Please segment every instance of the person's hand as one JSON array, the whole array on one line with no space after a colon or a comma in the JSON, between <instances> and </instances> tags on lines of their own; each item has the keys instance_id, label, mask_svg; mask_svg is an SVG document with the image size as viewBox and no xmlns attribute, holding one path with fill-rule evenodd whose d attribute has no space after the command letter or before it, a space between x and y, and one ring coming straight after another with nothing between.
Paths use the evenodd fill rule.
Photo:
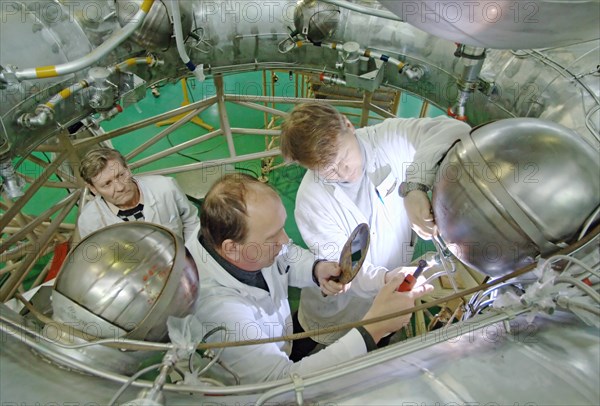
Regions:
<instances>
[{"instance_id":1,"label":"person's hand","mask_svg":"<svg viewBox=\"0 0 600 406\"><path fill-rule=\"evenodd\" d=\"M398 288L404 279L401 275L394 278L382 288L375 298L371 307L363 319L364 320L383 316L413 307L416 299L425 295L433 291L433 286L429 284L423 284L424 279L419 278L417 283L411 291L405 292L397 292ZM376 342L388 334L397 331L409 323L412 314L405 315L370 324L364 326Z\"/></svg>"},{"instance_id":2,"label":"person's hand","mask_svg":"<svg viewBox=\"0 0 600 406\"><path fill-rule=\"evenodd\" d=\"M434 228L435 224L430 201L427 194L420 190L413 190L404 197L404 205L413 230L417 233L418 236L425 240L431 240L434 232Z\"/></svg>"},{"instance_id":3,"label":"person's hand","mask_svg":"<svg viewBox=\"0 0 600 406\"><path fill-rule=\"evenodd\" d=\"M337 281L337 277L339 277L341 270L337 262L321 261L315 267L315 278L318 280L320 288L323 294L327 296L334 295L347 291L350 287L350 283L345 285Z\"/></svg>"},{"instance_id":4,"label":"person's hand","mask_svg":"<svg viewBox=\"0 0 600 406\"><path fill-rule=\"evenodd\" d=\"M393 279L397 277L401 277L403 278L407 276L405 275L412 274L413 274L416 269L416 266L406 266L402 267L399 267L392 270L386 272L385 275L384 280L384 284L388 284Z\"/></svg>"}]
</instances>

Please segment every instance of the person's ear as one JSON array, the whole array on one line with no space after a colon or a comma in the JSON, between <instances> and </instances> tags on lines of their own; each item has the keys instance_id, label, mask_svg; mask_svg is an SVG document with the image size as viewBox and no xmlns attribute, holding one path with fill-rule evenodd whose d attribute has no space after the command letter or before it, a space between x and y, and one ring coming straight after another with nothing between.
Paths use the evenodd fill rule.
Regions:
<instances>
[{"instance_id":1,"label":"person's ear","mask_svg":"<svg viewBox=\"0 0 600 406\"><path fill-rule=\"evenodd\" d=\"M98 193L95 187L91 184L86 182L86 185L91 192L95 195L98 195Z\"/></svg>"},{"instance_id":2,"label":"person's ear","mask_svg":"<svg viewBox=\"0 0 600 406\"><path fill-rule=\"evenodd\" d=\"M346 116L343 116L345 125L349 128L353 128L354 127L352 123L350 121Z\"/></svg>"},{"instance_id":3,"label":"person's ear","mask_svg":"<svg viewBox=\"0 0 600 406\"><path fill-rule=\"evenodd\" d=\"M222 242L221 247L221 255L227 259L231 262L238 262L240 259L240 245L232 240L231 239L227 239Z\"/></svg>"}]
</instances>

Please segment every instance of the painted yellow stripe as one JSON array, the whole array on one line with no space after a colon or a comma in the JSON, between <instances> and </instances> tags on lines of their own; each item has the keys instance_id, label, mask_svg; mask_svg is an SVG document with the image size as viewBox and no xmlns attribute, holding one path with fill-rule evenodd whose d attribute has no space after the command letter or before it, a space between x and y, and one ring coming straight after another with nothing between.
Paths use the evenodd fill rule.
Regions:
<instances>
[{"instance_id":1,"label":"painted yellow stripe","mask_svg":"<svg viewBox=\"0 0 600 406\"><path fill-rule=\"evenodd\" d=\"M298 48L303 46L303 41L298 41L297 40L296 45Z\"/></svg>"},{"instance_id":2,"label":"painted yellow stripe","mask_svg":"<svg viewBox=\"0 0 600 406\"><path fill-rule=\"evenodd\" d=\"M56 65L51 65L53 66L44 66L35 68L37 77L40 78L56 77L58 74L56 70Z\"/></svg>"},{"instance_id":3,"label":"painted yellow stripe","mask_svg":"<svg viewBox=\"0 0 600 406\"><path fill-rule=\"evenodd\" d=\"M45 106L53 110L55 105L54 103L48 102L44 104L46 105Z\"/></svg>"},{"instance_id":4,"label":"painted yellow stripe","mask_svg":"<svg viewBox=\"0 0 600 406\"><path fill-rule=\"evenodd\" d=\"M154 62L153 61L152 57L146 57L146 62L149 66L150 65Z\"/></svg>"},{"instance_id":5,"label":"painted yellow stripe","mask_svg":"<svg viewBox=\"0 0 600 406\"><path fill-rule=\"evenodd\" d=\"M66 88L59 92L59 95L64 99L62 100L69 98L72 93L70 89L68 88Z\"/></svg>"},{"instance_id":6,"label":"painted yellow stripe","mask_svg":"<svg viewBox=\"0 0 600 406\"><path fill-rule=\"evenodd\" d=\"M332 43L332 47L331 47L334 51L337 47L337 43L335 42L334 42Z\"/></svg>"},{"instance_id":7,"label":"painted yellow stripe","mask_svg":"<svg viewBox=\"0 0 600 406\"><path fill-rule=\"evenodd\" d=\"M371 51L372 50L366 49L364 52L364 56L366 57L370 57Z\"/></svg>"},{"instance_id":8,"label":"painted yellow stripe","mask_svg":"<svg viewBox=\"0 0 600 406\"><path fill-rule=\"evenodd\" d=\"M154 0L144 0L144 1L141 6L141 10L145 13L148 13L153 4Z\"/></svg>"},{"instance_id":9,"label":"painted yellow stripe","mask_svg":"<svg viewBox=\"0 0 600 406\"><path fill-rule=\"evenodd\" d=\"M136 58L130 58L125 61L128 66L132 66L136 64Z\"/></svg>"}]
</instances>

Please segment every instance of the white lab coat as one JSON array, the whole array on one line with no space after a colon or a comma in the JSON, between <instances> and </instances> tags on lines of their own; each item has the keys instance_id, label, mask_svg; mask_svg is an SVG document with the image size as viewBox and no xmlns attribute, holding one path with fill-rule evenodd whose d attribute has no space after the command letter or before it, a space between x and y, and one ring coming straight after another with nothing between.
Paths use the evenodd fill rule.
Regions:
<instances>
[{"instance_id":1,"label":"white lab coat","mask_svg":"<svg viewBox=\"0 0 600 406\"><path fill-rule=\"evenodd\" d=\"M436 165L456 139L471 130L467 124L444 117L417 119L388 119L377 125L356 130L356 135L366 150L366 171L372 186L371 200L373 211L371 219L366 218L356 205L336 183L323 183L314 171L307 171L298 190L295 211L296 222L306 244L318 257L337 261L344 243L354 228L360 223L368 223L371 230L369 251L361 270L353 282L350 291L345 294L323 298L318 288L306 288L302 290L299 311L299 321L306 331L359 320L366 314L374 296L384 284L385 272L407 264L411 261L413 252L411 241L411 226L405 211L402 198L398 194L398 186L404 180L432 185L436 174ZM312 337L316 341L328 345L340 337L342 332Z\"/></svg>"},{"instance_id":2,"label":"white lab coat","mask_svg":"<svg viewBox=\"0 0 600 406\"><path fill-rule=\"evenodd\" d=\"M140 176L134 178L143 195L144 205L143 211L144 221L161 225L171 230L186 241L196 237L193 233L199 224L198 210L190 203L173 178L162 176ZM123 222L117 215L113 213L108 205L101 196L96 196L93 200L87 203L81 211L78 220L79 232L82 238L99 229L112 224Z\"/></svg>"},{"instance_id":3,"label":"white lab coat","mask_svg":"<svg viewBox=\"0 0 600 406\"><path fill-rule=\"evenodd\" d=\"M233 341L269 338L292 334L291 310L288 301L288 285L302 287L313 285L311 272L315 257L312 253L297 246L290 247L286 254L280 254L273 265L261 270L270 292L241 283L220 266L197 240L188 242L188 248L196 263L200 277L199 299L196 304L196 316L202 325L203 336L217 326L226 326L228 333L227 337L221 332L210 336L206 341ZM337 343L320 352L295 363L289 359L292 342L278 342L248 346L225 348L219 359L240 377L241 384L246 384L283 379L294 373L302 376L309 373L366 353L368 348L358 330L354 329ZM228 384L234 384L233 376L218 365L214 365L209 372L212 376Z\"/></svg>"}]
</instances>

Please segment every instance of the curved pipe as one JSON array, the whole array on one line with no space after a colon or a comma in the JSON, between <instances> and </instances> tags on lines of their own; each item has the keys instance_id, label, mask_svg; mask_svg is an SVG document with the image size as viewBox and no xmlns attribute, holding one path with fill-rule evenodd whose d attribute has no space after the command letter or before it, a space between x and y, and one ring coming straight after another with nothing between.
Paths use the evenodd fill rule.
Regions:
<instances>
[{"instance_id":1,"label":"curved pipe","mask_svg":"<svg viewBox=\"0 0 600 406\"><path fill-rule=\"evenodd\" d=\"M132 18L130 22L87 55L79 59L59 65L43 66L23 70L14 72L15 77L20 81L24 80L55 77L77 72L92 65L105 56L125 40L139 27L140 27L153 4L155 0L144 0L140 7L140 9ZM0 72L0 81L6 81L4 75Z\"/></svg>"},{"instance_id":2,"label":"curved pipe","mask_svg":"<svg viewBox=\"0 0 600 406\"><path fill-rule=\"evenodd\" d=\"M203 64L196 66L191 60L186 51L181 20L181 14L178 0L170 0L173 18L173 26L176 40L177 50L181 59L186 66L201 83L206 79L203 71Z\"/></svg>"},{"instance_id":3,"label":"curved pipe","mask_svg":"<svg viewBox=\"0 0 600 406\"><path fill-rule=\"evenodd\" d=\"M74 94L90 86L88 80L82 80L62 90L50 98L48 102L37 107L34 114L26 113L22 115L18 118L18 123L22 126L28 128L37 128L42 127L52 120L54 115L55 106L70 97ZM149 56L144 58L131 58L107 68L111 73L118 72L129 66L146 64L150 67L165 63Z\"/></svg>"},{"instance_id":4,"label":"curved pipe","mask_svg":"<svg viewBox=\"0 0 600 406\"><path fill-rule=\"evenodd\" d=\"M398 69L399 73L404 73L405 69L408 65L407 65L399 60L367 48L359 48L358 53L362 56L375 59L378 59L386 63L394 64ZM342 50L344 44L337 42L318 42L314 43L310 41L302 40L298 40L293 43L292 46L282 53L288 52L295 47L301 47L305 45L310 45L329 48L333 50ZM415 80L415 77L407 75L411 80Z\"/></svg>"},{"instance_id":5,"label":"curved pipe","mask_svg":"<svg viewBox=\"0 0 600 406\"><path fill-rule=\"evenodd\" d=\"M136 65L141 65L145 64L149 67L154 67L158 65L163 65L164 61L155 58L151 56L139 58L130 58L122 62L116 64L108 68L110 72L119 72L124 70L125 68Z\"/></svg>"},{"instance_id":6,"label":"curved pipe","mask_svg":"<svg viewBox=\"0 0 600 406\"><path fill-rule=\"evenodd\" d=\"M63 89L52 97L44 104L38 105L38 106L33 114L29 113L22 114L17 121L21 126L29 129L42 127L54 119L54 110L55 106L83 89L89 87L89 83L85 80L82 80L74 84Z\"/></svg>"}]
</instances>

